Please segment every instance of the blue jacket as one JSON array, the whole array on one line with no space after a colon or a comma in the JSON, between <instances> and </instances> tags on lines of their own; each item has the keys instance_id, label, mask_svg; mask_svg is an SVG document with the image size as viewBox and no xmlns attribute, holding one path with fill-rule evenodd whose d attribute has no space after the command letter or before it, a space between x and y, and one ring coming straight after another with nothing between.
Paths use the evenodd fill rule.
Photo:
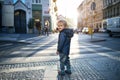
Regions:
<instances>
[{"instance_id":1,"label":"blue jacket","mask_svg":"<svg viewBox=\"0 0 120 80\"><path fill-rule=\"evenodd\" d=\"M74 33L73 30L74 29L64 29L59 33L58 44L57 50L60 54L61 53L68 55L69 55L70 48L71 38L72 38Z\"/></svg>"}]
</instances>

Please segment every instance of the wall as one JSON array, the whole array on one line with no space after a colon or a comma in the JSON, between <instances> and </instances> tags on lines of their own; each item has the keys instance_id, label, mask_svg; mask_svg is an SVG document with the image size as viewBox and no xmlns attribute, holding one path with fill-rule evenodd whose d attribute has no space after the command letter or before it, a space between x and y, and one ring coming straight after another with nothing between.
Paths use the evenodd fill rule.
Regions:
<instances>
[{"instance_id":1,"label":"wall","mask_svg":"<svg viewBox=\"0 0 120 80\"><path fill-rule=\"evenodd\" d=\"M2 26L13 27L14 25L14 6L12 5L3 5L2 13L2 17L3 21L2 22Z\"/></svg>"},{"instance_id":2,"label":"wall","mask_svg":"<svg viewBox=\"0 0 120 80\"><path fill-rule=\"evenodd\" d=\"M80 5L78 8L79 15L78 20L78 27L90 27L95 26L92 28L96 28L99 27L100 28L101 27L103 15L101 14L103 14L102 10L103 8L103 4L102 0L84 0ZM95 2L96 6L95 10L93 10L95 11L91 10L91 5L93 1Z\"/></svg>"}]
</instances>

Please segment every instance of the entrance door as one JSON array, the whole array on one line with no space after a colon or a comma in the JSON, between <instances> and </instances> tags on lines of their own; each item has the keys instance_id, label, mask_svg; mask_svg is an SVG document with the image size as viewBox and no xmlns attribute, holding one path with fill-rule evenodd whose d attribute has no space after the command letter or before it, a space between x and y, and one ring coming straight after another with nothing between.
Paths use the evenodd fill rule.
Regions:
<instances>
[{"instance_id":1,"label":"entrance door","mask_svg":"<svg viewBox=\"0 0 120 80\"><path fill-rule=\"evenodd\" d=\"M22 10L16 10L14 14L15 15L14 18L15 32L18 33L26 33L26 12Z\"/></svg>"}]
</instances>

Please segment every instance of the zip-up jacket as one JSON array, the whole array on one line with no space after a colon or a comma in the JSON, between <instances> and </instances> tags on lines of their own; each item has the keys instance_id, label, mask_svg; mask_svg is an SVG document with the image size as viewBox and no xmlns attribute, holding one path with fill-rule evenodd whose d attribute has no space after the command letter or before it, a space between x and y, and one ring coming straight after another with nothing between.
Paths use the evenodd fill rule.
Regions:
<instances>
[{"instance_id":1,"label":"zip-up jacket","mask_svg":"<svg viewBox=\"0 0 120 80\"><path fill-rule=\"evenodd\" d=\"M72 38L74 33L73 30L74 29L63 29L59 34L58 43L57 50L59 53L63 53L64 54L69 55L70 48L71 38Z\"/></svg>"}]
</instances>

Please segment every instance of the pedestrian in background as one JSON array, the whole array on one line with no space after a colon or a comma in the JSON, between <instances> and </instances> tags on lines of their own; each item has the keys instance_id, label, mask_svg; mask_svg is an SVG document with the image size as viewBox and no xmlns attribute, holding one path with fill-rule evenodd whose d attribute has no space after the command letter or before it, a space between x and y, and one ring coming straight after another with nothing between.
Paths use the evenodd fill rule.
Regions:
<instances>
[{"instance_id":1,"label":"pedestrian in background","mask_svg":"<svg viewBox=\"0 0 120 80\"><path fill-rule=\"evenodd\" d=\"M44 29L45 35L49 36L49 32L50 24L48 20L46 20L45 23Z\"/></svg>"},{"instance_id":2,"label":"pedestrian in background","mask_svg":"<svg viewBox=\"0 0 120 80\"><path fill-rule=\"evenodd\" d=\"M47 25L46 24L44 28L45 34L45 35L49 36L49 26Z\"/></svg>"},{"instance_id":3,"label":"pedestrian in background","mask_svg":"<svg viewBox=\"0 0 120 80\"><path fill-rule=\"evenodd\" d=\"M57 28L59 32L59 36L58 41L57 51L56 54L58 54L60 58L60 71L58 73L63 76L66 74L64 73L71 74L71 68L69 56L71 39L73 36L73 32L74 34L73 29L69 29L67 28L68 26L66 21L64 20L59 20L57 23L58 28L57 26ZM66 71L65 69L66 66Z\"/></svg>"},{"instance_id":4,"label":"pedestrian in background","mask_svg":"<svg viewBox=\"0 0 120 80\"><path fill-rule=\"evenodd\" d=\"M36 22L36 27L38 31L39 36L41 33L41 24L38 20L38 22Z\"/></svg>"}]
</instances>

